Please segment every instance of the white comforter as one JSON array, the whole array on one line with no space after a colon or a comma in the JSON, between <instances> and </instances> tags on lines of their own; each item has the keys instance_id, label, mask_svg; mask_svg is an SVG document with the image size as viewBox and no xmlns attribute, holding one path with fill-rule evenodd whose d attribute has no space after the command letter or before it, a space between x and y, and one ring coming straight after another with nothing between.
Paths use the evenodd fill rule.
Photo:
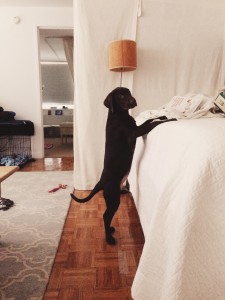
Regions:
<instances>
[{"instance_id":1,"label":"white comforter","mask_svg":"<svg viewBox=\"0 0 225 300\"><path fill-rule=\"evenodd\" d=\"M136 300L225 300L225 294L225 118L201 118L189 120L181 120L160 125L145 137L138 139L131 172L129 178L131 189L140 218L145 238L145 243L132 288L132 297Z\"/></svg>"}]
</instances>

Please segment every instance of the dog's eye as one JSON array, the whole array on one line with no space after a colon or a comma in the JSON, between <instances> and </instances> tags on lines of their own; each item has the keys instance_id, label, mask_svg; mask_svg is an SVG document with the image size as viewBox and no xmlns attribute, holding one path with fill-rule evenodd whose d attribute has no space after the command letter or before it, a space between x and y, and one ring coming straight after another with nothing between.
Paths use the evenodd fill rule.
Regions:
<instances>
[{"instance_id":1,"label":"dog's eye","mask_svg":"<svg viewBox=\"0 0 225 300\"><path fill-rule=\"evenodd\" d=\"M120 99L124 99L125 96L122 94L119 95Z\"/></svg>"}]
</instances>

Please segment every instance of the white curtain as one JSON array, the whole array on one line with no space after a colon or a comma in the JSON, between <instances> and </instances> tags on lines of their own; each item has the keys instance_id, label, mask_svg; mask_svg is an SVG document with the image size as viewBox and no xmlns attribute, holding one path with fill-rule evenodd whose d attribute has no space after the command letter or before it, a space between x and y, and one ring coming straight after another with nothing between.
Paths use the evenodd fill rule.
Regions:
<instances>
[{"instance_id":1,"label":"white curtain","mask_svg":"<svg viewBox=\"0 0 225 300\"><path fill-rule=\"evenodd\" d=\"M136 28L138 5L138 0L74 0L74 32L75 46L74 59L76 63L75 69L75 96L74 119L74 171L75 169L74 186L78 189L92 189L94 185L99 179L103 167L105 136L105 126L107 114L107 108L103 106L103 102L109 92L120 84L120 74L116 72L115 73L108 70L108 45L110 41L118 39L136 39ZM132 90L132 71L123 75L123 84Z\"/></svg>"},{"instance_id":2,"label":"white curtain","mask_svg":"<svg viewBox=\"0 0 225 300\"><path fill-rule=\"evenodd\" d=\"M138 52L138 67L134 74L134 83L133 90L139 105L132 111L134 116L142 111L148 109L157 108L167 102L175 95L183 95L189 92L202 93L213 97L217 95L218 89L224 82L225 77L224 74L225 70L224 63L225 58L224 43L225 0L164 0L160 1L156 0L142 0L142 15L138 20L137 38Z\"/></svg>"},{"instance_id":3,"label":"white curtain","mask_svg":"<svg viewBox=\"0 0 225 300\"><path fill-rule=\"evenodd\" d=\"M67 60L71 75L74 81L74 63L73 59L74 45L74 41L73 37L68 36L63 38L63 42L65 54Z\"/></svg>"}]
</instances>

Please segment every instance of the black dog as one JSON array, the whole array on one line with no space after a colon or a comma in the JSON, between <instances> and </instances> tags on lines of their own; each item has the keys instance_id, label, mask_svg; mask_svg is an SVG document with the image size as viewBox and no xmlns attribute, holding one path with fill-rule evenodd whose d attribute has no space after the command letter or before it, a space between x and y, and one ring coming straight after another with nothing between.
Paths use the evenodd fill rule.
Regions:
<instances>
[{"instance_id":1,"label":"black dog","mask_svg":"<svg viewBox=\"0 0 225 300\"><path fill-rule=\"evenodd\" d=\"M132 96L128 88L119 87L113 90L107 97L104 102L104 105L109 109L106 127L106 141L105 148L104 167L99 181L95 186L91 193L85 199L80 199L71 194L72 199L80 203L88 202L95 194L101 190L103 190L103 194L106 202L106 210L103 216L105 229L106 238L107 244L115 244L116 241L112 234L116 230L111 226L111 221L119 206L120 202L121 187L124 181L125 182L130 170L136 143L136 138L145 135L158 125L167 121L176 120L172 119L168 120L165 116L160 117L156 119L152 119L148 120L141 125L137 126L134 118L129 115L128 110L133 108L137 105L136 101Z\"/></svg>"}]
</instances>

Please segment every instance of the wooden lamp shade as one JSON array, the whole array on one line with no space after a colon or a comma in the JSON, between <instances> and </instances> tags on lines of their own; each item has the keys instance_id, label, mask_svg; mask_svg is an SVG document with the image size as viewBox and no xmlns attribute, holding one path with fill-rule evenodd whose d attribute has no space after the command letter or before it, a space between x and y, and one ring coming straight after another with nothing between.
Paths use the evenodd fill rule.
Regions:
<instances>
[{"instance_id":1,"label":"wooden lamp shade","mask_svg":"<svg viewBox=\"0 0 225 300\"><path fill-rule=\"evenodd\" d=\"M137 66L136 51L136 42L131 40L115 40L117 41L112 41L109 45L109 70L118 72L131 71L135 70Z\"/></svg>"}]
</instances>

